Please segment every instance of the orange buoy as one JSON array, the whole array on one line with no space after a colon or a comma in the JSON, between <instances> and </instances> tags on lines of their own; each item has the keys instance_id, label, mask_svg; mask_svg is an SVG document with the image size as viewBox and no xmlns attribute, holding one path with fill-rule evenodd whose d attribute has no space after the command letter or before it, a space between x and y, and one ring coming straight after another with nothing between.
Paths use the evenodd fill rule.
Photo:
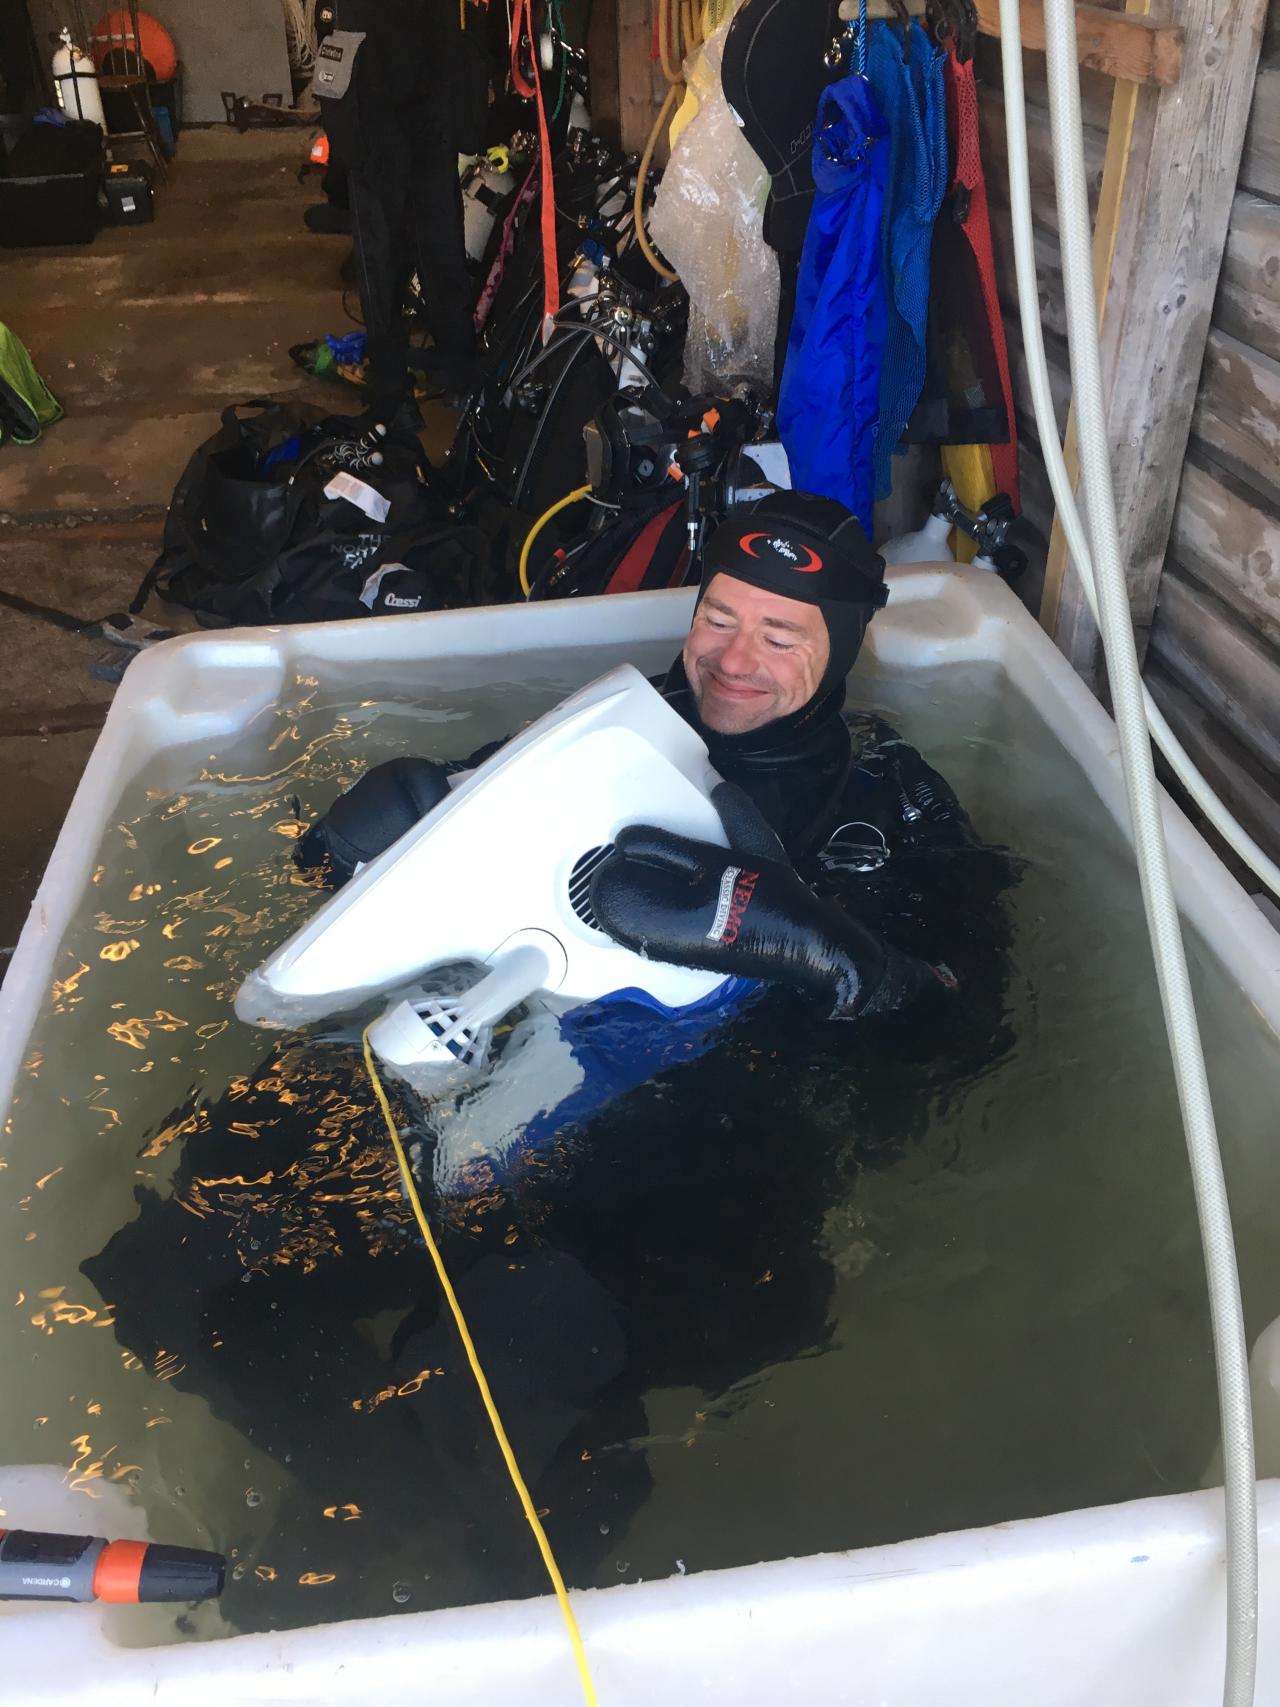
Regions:
<instances>
[{"instance_id":1,"label":"orange buoy","mask_svg":"<svg viewBox=\"0 0 1280 1707\"><path fill-rule=\"evenodd\" d=\"M137 68L130 61L134 55L140 54L154 80L165 83L177 72L178 57L173 38L163 24L145 12L138 13L138 32L140 42L135 37L130 13L126 8L107 13L93 29L90 46L98 72L120 74ZM112 58L118 54L123 64Z\"/></svg>"}]
</instances>

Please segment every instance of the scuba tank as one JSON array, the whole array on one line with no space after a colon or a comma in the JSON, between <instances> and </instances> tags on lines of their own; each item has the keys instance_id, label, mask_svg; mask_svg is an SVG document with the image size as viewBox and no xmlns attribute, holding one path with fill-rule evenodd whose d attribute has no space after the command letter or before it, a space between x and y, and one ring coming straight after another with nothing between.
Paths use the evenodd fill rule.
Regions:
<instances>
[{"instance_id":1,"label":"scuba tank","mask_svg":"<svg viewBox=\"0 0 1280 1707\"><path fill-rule=\"evenodd\" d=\"M497 214L516 185L516 178L508 168L507 149L492 149L484 156L459 156L464 218L465 246L469 260L478 264L485 258Z\"/></svg>"},{"instance_id":2,"label":"scuba tank","mask_svg":"<svg viewBox=\"0 0 1280 1707\"><path fill-rule=\"evenodd\" d=\"M95 123L106 133L105 117L93 63L72 41L70 30L64 27L59 38L61 44L52 57L51 70L58 102L68 119Z\"/></svg>"}]
</instances>

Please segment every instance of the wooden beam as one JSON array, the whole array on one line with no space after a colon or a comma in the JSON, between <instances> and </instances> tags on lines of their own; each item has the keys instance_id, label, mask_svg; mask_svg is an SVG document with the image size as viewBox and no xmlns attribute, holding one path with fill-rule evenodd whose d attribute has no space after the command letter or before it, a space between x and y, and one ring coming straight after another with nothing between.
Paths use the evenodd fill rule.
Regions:
<instances>
[{"instance_id":1,"label":"wooden beam","mask_svg":"<svg viewBox=\"0 0 1280 1707\"><path fill-rule=\"evenodd\" d=\"M652 57L655 10L653 0L616 0L620 143L624 152L639 155L643 149L667 92L667 84L660 67ZM666 136L660 139L655 161L660 165L666 161Z\"/></svg>"},{"instance_id":2,"label":"wooden beam","mask_svg":"<svg viewBox=\"0 0 1280 1707\"><path fill-rule=\"evenodd\" d=\"M1173 0L1172 16L1185 30L1184 74L1175 93L1148 84L1138 91L1114 234L1099 228L1096 241L1112 250L1102 327L1103 370L1122 547L1140 656L1150 631L1196 400L1255 81L1266 0ZM1098 634L1074 576L1061 581L1052 629L1059 646L1091 685L1100 685L1102 672Z\"/></svg>"},{"instance_id":3,"label":"wooden beam","mask_svg":"<svg viewBox=\"0 0 1280 1707\"><path fill-rule=\"evenodd\" d=\"M1250 194L1236 195L1214 316L1214 326L1280 362L1280 205Z\"/></svg>"},{"instance_id":4,"label":"wooden beam","mask_svg":"<svg viewBox=\"0 0 1280 1707\"><path fill-rule=\"evenodd\" d=\"M1280 509L1280 362L1215 328L1209 336L1191 431L1218 461L1248 484L1271 508Z\"/></svg>"},{"instance_id":5,"label":"wooden beam","mask_svg":"<svg viewBox=\"0 0 1280 1707\"><path fill-rule=\"evenodd\" d=\"M1254 93L1240 176L1240 188L1280 198L1280 63L1264 67L1259 76Z\"/></svg>"},{"instance_id":6,"label":"wooden beam","mask_svg":"<svg viewBox=\"0 0 1280 1707\"><path fill-rule=\"evenodd\" d=\"M592 129L611 147L621 147L618 10L617 0L591 0L586 41L586 48L590 86Z\"/></svg>"},{"instance_id":7,"label":"wooden beam","mask_svg":"<svg viewBox=\"0 0 1280 1707\"><path fill-rule=\"evenodd\" d=\"M1150 691L1189 755L1214 790L1251 835L1275 858L1280 858L1280 804L1267 768L1234 739L1219 719L1156 664L1146 675ZM1250 892L1257 891L1258 882L1187 800L1192 820ZM1175 780L1165 779L1177 799L1182 793Z\"/></svg>"},{"instance_id":8,"label":"wooden beam","mask_svg":"<svg viewBox=\"0 0 1280 1707\"><path fill-rule=\"evenodd\" d=\"M1076 7L1076 24L1080 64L1131 83L1169 86L1178 82L1182 71L1185 33L1180 26L1130 12L1117 13L1096 5L1080 3ZM1020 8L1023 45L1027 50L1044 51L1045 31L1041 0L1021 0ZM976 0L979 31L986 36L999 37L999 0Z\"/></svg>"},{"instance_id":9,"label":"wooden beam","mask_svg":"<svg viewBox=\"0 0 1280 1707\"><path fill-rule=\"evenodd\" d=\"M1280 651L1280 515L1263 503L1252 489L1193 448L1185 466L1170 540L1169 563L1216 595L1261 644Z\"/></svg>"},{"instance_id":10,"label":"wooden beam","mask_svg":"<svg viewBox=\"0 0 1280 1707\"><path fill-rule=\"evenodd\" d=\"M1172 567L1164 579L1151 644L1152 655L1166 671L1215 716L1273 775L1280 771L1280 661L1273 647L1260 642L1254 633L1233 619L1226 607Z\"/></svg>"},{"instance_id":11,"label":"wooden beam","mask_svg":"<svg viewBox=\"0 0 1280 1707\"><path fill-rule=\"evenodd\" d=\"M1119 232L1130 161L1133 155L1140 114L1149 130L1158 97L1155 90L1126 79L1115 83L1093 238L1093 277L1100 327L1105 326L1106 307ZM1040 621L1078 666L1096 667L1097 630L1078 583L1073 584L1074 597L1063 603L1071 564L1062 524L1054 518L1040 607ZM1077 425L1073 408L1068 418L1063 445L1064 461L1074 490L1079 482ZM1144 18L1149 12L1152 0L1127 0L1127 17Z\"/></svg>"}]
</instances>

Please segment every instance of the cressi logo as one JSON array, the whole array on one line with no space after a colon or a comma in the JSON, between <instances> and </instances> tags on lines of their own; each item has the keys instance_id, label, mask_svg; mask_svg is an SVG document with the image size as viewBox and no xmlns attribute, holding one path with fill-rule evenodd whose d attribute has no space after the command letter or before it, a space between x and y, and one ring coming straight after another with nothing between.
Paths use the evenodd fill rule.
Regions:
<instances>
[{"instance_id":1,"label":"cressi logo","mask_svg":"<svg viewBox=\"0 0 1280 1707\"><path fill-rule=\"evenodd\" d=\"M421 602L421 596L411 598L401 597L389 592L384 598L384 605L389 608L412 609L417 609Z\"/></svg>"},{"instance_id":2,"label":"cressi logo","mask_svg":"<svg viewBox=\"0 0 1280 1707\"><path fill-rule=\"evenodd\" d=\"M823 568L823 560L810 548L803 545L798 546L785 539L761 532L747 535L740 542L741 548L751 559L760 560L759 542L763 541L768 552L781 559L800 573L815 573Z\"/></svg>"},{"instance_id":3,"label":"cressi logo","mask_svg":"<svg viewBox=\"0 0 1280 1707\"><path fill-rule=\"evenodd\" d=\"M732 866L725 868L722 874L716 912L711 927L707 933L707 940L728 944L737 941L744 915L753 895L759 873Z\"/></svg>"}]
</instances>

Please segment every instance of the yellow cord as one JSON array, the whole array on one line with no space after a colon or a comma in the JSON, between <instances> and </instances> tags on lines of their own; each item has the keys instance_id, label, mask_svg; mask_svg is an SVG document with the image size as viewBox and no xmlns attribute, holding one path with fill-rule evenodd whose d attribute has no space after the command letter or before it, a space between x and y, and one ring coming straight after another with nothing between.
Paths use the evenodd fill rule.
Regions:
<instances>
[{"instance_id":1,"label":"yellow cord","mask_svg":"<svg viewBox=\"0 0 1280 1707\"><path fill-rule=\"evenodd\" d=\"M644 217L644 199L646 186L659 138L685 94L684 65L704 40L703 16L694 0L657 0L657 33L659 56L664 76L670 86L648 136L639 165L633 201L633 212L636 238L646 261L660 275L674 282L679 276L659 254L648 235Z\"/></svg>"},{"instance_id":2,"label":"yellow cord","mask_svg":"<svg viewBox=\"0 0 1280 1707\"><path fill-rule=\"evenodd\" d=\"M385 1090L375 1064L367 1029L362 1036L365 1064L387 1127L406 1193L467 1356L468 1363L497 1442L526 1519L532 1531L563 1616L587 1707L598 1707L598 1701L579 1628L560 1570L523 1478L482 1367L473 1340L421 1202Z\"/></svg>"},{"instance_id":3,"label":"yellow cord","mask_svg":"<svg viewBox=\"0 0 1280 1707\"><path fill-rule=\"evenodd\" d=\"M519 560L519 582L526 599L530 596L531 588L528 571L529 556L533 542L546 524L561 511L585 498L593 490L589 483L570 492L550 506L536 521L524 540Z\"/></svg>"}]
</instances>

